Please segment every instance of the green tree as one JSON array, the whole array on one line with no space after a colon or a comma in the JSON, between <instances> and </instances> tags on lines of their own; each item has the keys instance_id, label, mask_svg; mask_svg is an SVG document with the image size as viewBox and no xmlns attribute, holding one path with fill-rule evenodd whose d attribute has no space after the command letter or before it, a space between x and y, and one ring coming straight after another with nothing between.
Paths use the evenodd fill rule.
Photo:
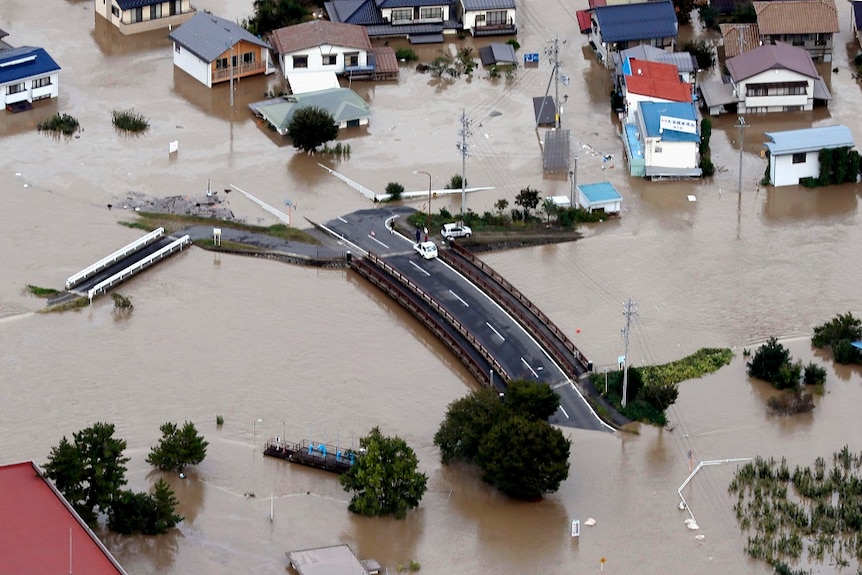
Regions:
<instances>
[{"instance_id":1,"label":"green tree","mask_svg":"<svg viewBox=\"0 0 862 575\"><path fill-rule=\"evenodd\" d=\"M703 40L689 40L684 43L681 51L688 52L695 57L698 67L703 70L711 69L715 64L715 54L712 45Z\"/></svg>"},{"instance_id":2,"label":"green tree","mask_svg":"<svg viewBox=\"0 0 862 575\"><path fill-rule=\"evenodd\" d=\"M387 184L385 189L386 193L390 195L390 200L395 201L400 200L402 195L404 191L404 187L399 183L395 182L391 182Z\"/></svg>"},{"instance_id":3,"label":"green tree","mask_svg":"<svg viewBox=\"0 0 862 575\"><path fill-rule=\"evenodd\" d=\"M44 467L46 474L85 521L90 524L95 523L98 511L108 512L115 497L119 494L121 487L127 483L125 478L126 464L130 459L122 456L127 445L125 441L113 437L115 429L113 424L99 422L74 434L72 444L64 436L59 445L53 448Z\"/></svg>"},{"instance_id":4,"label":"green tree","mask_svg":"<svg viewBox=\"0 0 862 575\"><path fill-rule=\"evenodd\" d=\"M748 375L772 383L778 378L780 369L784 366L790 364L791 358L789 351L773 337L762 346L757 349L751 361L747 362L747 367Z\"/></svg>"},{"instance_id":5,"label":"green tree","mask_svg":"<svg viewBox=\"0 0 862 575\"><path fill-rule=\"evenodd\" d=\"M691 13L695 6L695 0L673 0L673 3L678 23L682 25L690 23L691 17Z\"/></svg>"},{"instance_id":6,"label":"green tree","mask_svg":"<svg viewBox=\"0 0 862 575\"><path fill-rule=\"evenodd\" d=\"M679 392L677 384L667 381L659 383L653 383L645 386L641 389L640 398L647 402L656 409L663 412L677 400Z\"/></svg>"},{"instance_id":7,"label":"green tree","mask_svg":"<svg viewBox=\"0 0 862 575\"><path fill-rule=\"evenodd\" d=\"M288 124L288 135L292 138L294 147L306 152L311 152L321 145L335 139L338 134L338 128L332 115L324 109L314 106L305 106L298 109L291 118Z\"/></svg>"},{"instance_id":8,"label":"green tree","mask_svg":"<svg viewBox=\"0 0 862 575\"><path fill-rule=\"evenodd\" d=\"M461 460L472 462L477 455L481 441L496 423L507 416L507 410L494 389L484 388L449 404L446 416L434 437L434 444L440 448L442 464L447 464L454 460Z\"/></svg>"},{"instance_id":9,"label":"green tree","mask_svg":"<svg viewBox=\"0 0 862 575\"><path fill-rule=\"evenodd\" d=\"M173 492L165 480L160 478L155 485L153 493L135 492L128 490L121 491L115 500L109 513L108 525L111 530L123 534L130 534L141 533L147 535L154 535L164 533L176 526L184 518L174 512L178 502Z\"/></svg>"},{"instance_id":10,"label":"green tree","mask_svg":"<svg viewBox=\"0 0 862 575\"><path fill-rule=\"evenodd\" d=\"M515 204L522 207L524 212L524 220L528 222L530 215L530 211L535 209L539 203L539 191L528 187L521 190L515 198Z\"/></svg>"},{"instance_id":11,"label":"green tree","mask_svg":"<svg viewBox=\"0 0 862 575\"><path fill-rule=\"evenodd\" d=\"M845 314L839 314L834 318L826 323L814 328L812 339L812 345L818 348L823 348L828 346L834 348L837 343L842 340L846 340L857 341L862 340L862 320L854 317L850 311Z\"/></svg>"},{"instance_id":12,"label":"green tree","mask_svg":"<svg viewBox=\"0 0 862 575\"><path fill-rule=\"evenodd\" d=\"M546 215L546 223L550 223L550 218L558 213L559 209L556 203L550 198L545 198L542 202L542 210Z\"/></svg>"},{"instance_id":13,"label":"green tree","mask_svg":"<svg viewBox=\"0 0 862 575\"><path fill-rule=\"evenodd\" d=\"M833 346L833 355L836 362L842 364L862 363L862 354L858 349L854 347L849 339L843 339Z\"/></svg>"},{"instance_id":14,"label":"green tree","mask_svg":"<svg viewBox=\"0 0 862 575\"><path fill-rule=\"evenodd\" d=\"M276 29L310 20L312 16L310 11L300 2L292 0L255 0L253 4L254 14L242 22L242 26L255 36L261 37Z\"/></svg>"},{"instance_id":15,"label":"green tree","mask_svg":"<svg viewBox=\"0 0 862 575\"><path fill-rule=\"evenodd\" d=\"M564 437L561 431L544 421L532 421L524 417L516 415L501 422L492 428L480 445L477 462L483 471L483 480L496 487L509 496L521 499L534 500L541 498L543 494L557 491L561 482L568 477L569 465L570 441Z\"/></svg>"},{"instance_id":16,"label":"green tree","mask_svg":"<svg viewBox=\"0 0 862 575\"><path fill-rule=\"evenodd\" d=\"M498 215L502 216L503 212L507 209L509 204L508 200L504 198L500 198L495 202L494 207L498 214Z\"/></svg>"},{"instance_id":17,"label":"green tree","mask_svg":"<svg viewBox=\"0 0 862 575\"><path fill-rule=\"evenodd\" d=\"M504 405L517 414L531 420L547 420L558 408L560 404L560 399L556 392L547 384L528 380L519 379L508 382L504 397Z\"/></svg>"},{"instance_id":18,"label":"green tree","mask_svg":"<svg viewBox=\"0 0 862 575\"><path fill-rule=\"evenodd\" d=\"M825 383L827 374L824 368L812 362L808 362L810 363L804 367L803 382L807 385L821 385Z\"/></svg>"},{"instance_id":19,"label":"green tree","mask_svg":"<svg viewBox=\"0 0 862 575\"><path fill-rule=\"evenodd\" d=\"M417 472L418 460L413 450L399 437L383 436L377 426L368 435L360 439L361 450L354 463L347 472L339 477L345 491L354 492L348 508L351 512L371 516L388 515L393 514L400 519L405 517L408 510L417 507L427 488L427 475Z\"/></svg>"},{"instance_id":20,"label":"green tree","mask_svg":"<svg viewBox=\"0 0 862 575\"><path fill-rule=\"evenodd\" d=\"M208 443L197 431L193 423L186 421L181 429L175 423L167 422L160 427L162 437L157 445L152 447L146 461L157 468L167 471L180 471L187 465L197 465L205 459Z\"/></svg>"}]
</instances>

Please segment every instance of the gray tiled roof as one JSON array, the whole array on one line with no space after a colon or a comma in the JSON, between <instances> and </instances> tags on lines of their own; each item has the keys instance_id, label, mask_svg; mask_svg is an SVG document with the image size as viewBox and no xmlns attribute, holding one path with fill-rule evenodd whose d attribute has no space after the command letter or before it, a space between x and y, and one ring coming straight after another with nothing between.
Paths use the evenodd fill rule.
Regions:
<instances>
[{"instance_id":1,"label":"gray tiled roof","mask_svg":"<svg viewBox=\"0 0 862 575\"><path fill-rule=\"evenodd\" d=\"M211 62L241 40L270 49L270 45L256 37L234 22L209 14L199 12L189 20L169 34L169 38L182 46L206 62Z\"/></svg>"},{"instance_id":2,"label":"gray tiled roof","mask_svg":"<svg viewBox=\"0 0 862 575\"><path fill-rule=\"evenodd\" d=\"M515 9L515 0L462 0L465 11L497 10L510 9Z\"/></svg>"},{"instance_id":3,"label":"gray tiled roof","mask_svg":"<svg viewBox=\"0 0 862 575\"><path fill-rule=\"evenodd\" d=\"M141 7L150 6L156 4L161 4L165 0L117 0L117 4L118 4L121 10L127 10Z\"/></svg>"},{"instance_id":4,"label":"gray tiled roof","mask_svg":"<svg viewBox=\"0 0 862 575\"><path fill-rule=\"evenodd\" d=\"M385 24L373 0L334 0L329 2L325 2L325 8L331 21L367 26L374 25Z\"/></svg>"}]
</instances>

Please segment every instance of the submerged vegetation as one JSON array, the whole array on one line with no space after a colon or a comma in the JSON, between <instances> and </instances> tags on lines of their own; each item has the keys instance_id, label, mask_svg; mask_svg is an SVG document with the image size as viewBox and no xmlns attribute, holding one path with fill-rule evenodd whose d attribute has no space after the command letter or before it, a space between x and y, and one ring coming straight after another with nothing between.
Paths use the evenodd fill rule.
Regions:
<instances>
[{"instance_id":1,"label":"submerged vegetation","mask_svg":"<svg viewBox=\"0 0 862 575\"><path fill-rule=\"evenodd\" d=\"M71 136L76 132L80 130L80 125L77 119L70 115L57 113L46 120L41 122L37 125L37 129L41 132L48 132L61 133L67 136Z\"/></svg>"},{"instance_id":2,"label":"submerged vegetation","mask_svg":"<svg viewBox=\"0 0 862 575\"><path fill-rule=\"evenodd\" d=\"M43 298L49 298L57 295L60 293L57 289L51 288L45 288L37 286L30 284L26 286L27 291L32 295L36 297Z\"/></svg>"},{"instance_id":3,"label":"submerged vegetation","mask_svg":"<svg viewBox=\"0 0 862 575\"><path fill-rule=\"evenodd\" d=\"M727 490L738 498L733 508L742 531L748 536L745 550L751 557L767 562L779 573L808 573L803 569L791 570L787 564L828 562L841 567L852 567L858 571L862 561L862 454L851 453L847 445L833 454L830 468L821 456L816 459L813 467L796 467L791 471L785 459L778 461L759 457L738 468Z\"/></svg>"},{"instance_id":4,"label":"submerged vegetation","mask_svg":"<svg viewBox=\"0 0 862 575\"><path fill-rule=\"evenodd\" d=\"M129 133L141 133L148 130L150 125L147 118L131 109L126 110L116 110L112 111L112 122L115 128L121 131Z\"/></svg>"}]
</instances>

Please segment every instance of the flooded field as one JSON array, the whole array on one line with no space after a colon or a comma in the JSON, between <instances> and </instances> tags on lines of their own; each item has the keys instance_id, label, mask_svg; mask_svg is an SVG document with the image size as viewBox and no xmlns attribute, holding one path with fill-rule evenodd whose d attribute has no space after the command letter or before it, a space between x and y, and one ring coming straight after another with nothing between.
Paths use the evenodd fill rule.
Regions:
<instances>
[{"instance_id":1,"label":"flooded field","mask_svg":"<svg viewBox=\"0 0 862 575\"><path fill-rule=\"evenodd\" d=\"M193 421L210 442L209 456L186 480L169 476L186 519L175 534L157 538L104 537L128 573L283 573L290 550L344 543L390 568L415 558L425 573L598 573L602 556L606 573L770 573L765 565L749 561L726 494L733 465L708 468L685 493L705 540L685 530L676 491L688 473L688 451L696 461L772 454L805 465L844 446L862 450L855 407L862 404L862 376L857 368L842 368L809 347L811 328L848 309L858 316L862 267L856 264L862 239L857 185L818 189L761 187L763 132L842 122L862 139L857 116L862 94L847 65L857 51L845 16L832 68L821 68L834 96L828 107L805 113L747 117L741 193L737 193L739 144L735 115L715 119L711 146L717 176L702 182L647 182L627 177L617 125L609 107L610 79L576 29L575 7L549 1L518 6L521 52L541 52L559 34L564 85L562 122L576 141L579 182L611 181L624 197L622 218L586 227L583 241L482 256L562 327L597 366L613 365L622 348L622 303L632 297L641 311L628 356L635 365L666 362L710 345L735 348L734 364L711 376L682 384L679 402L668 412L673 431L642 427L636 435L564 431L573 441L570 478L541 504L510 501L482 484L473 468L441 466L432 439L449 403L474 388L469 376L436 340L385 296L354 275L188 250L123 286L136 307L132 317L116 320L107 298L78 313L41 315L42 301L25 295L26 284L61 287L67 277L141 235L117 223L133 217L121 204L130 190L156 196L195 195L236 185L279 207L290 198L298 217L320 222L370 204L319 166L320 162L379 192L394 181L413 191L426 188L428 171L437 189L461 170L457 121L463 110L473 123L466 177L471 185L495 188L468 196L467 207L481 213L530 185L546 195L569 195L569 180L544 175L530 98L544 95L552 71L545 57L537 69L521 68L513 81L489 79L485 71L450 81L435 80L404 64L398 82L351 85L372 106L371 124L339 135L353 150L346 160L302 155L252 117L246 106L280 83L276 75L237 82L233 110L226 84L209 90L175 68L164 32L124 38L95 16L90 1L60 0L51 8L29 0L0 0L0 24L10 44L44 46L62 67L59 99L22 114L0 113L0 240L0 462L45 461L52 444L95 421L111 421L128 444L130 487L146 490L156 477L144 460L164 421ZM430 485L421 507L404 521L355 517L347 511L348 498L333 476L261 457L262 444L271 435L352 445L374 425L405 439L417 452ZM829 379L812 415L781 419L765 414L771 388L746 378L742 350L774 335L785 339L795 358L824 363ZM70 141L40 135L34 125L59 110L77 116L84 130ZM138 138L120 137L111 127L110 110L133 108L151 119L151 131ZM197 7L236 20L251 13L251 1L198 0ZM229 208L251 223L271 223L267 213L233 193ZM416 48L423 62L457 47L451 42ZM589 517L599 522L571 541L568 522ZM436 200L457 212L460 196ZM167 154L172 140L179 141L179 154Z\"/></svg>"}]
</instances>

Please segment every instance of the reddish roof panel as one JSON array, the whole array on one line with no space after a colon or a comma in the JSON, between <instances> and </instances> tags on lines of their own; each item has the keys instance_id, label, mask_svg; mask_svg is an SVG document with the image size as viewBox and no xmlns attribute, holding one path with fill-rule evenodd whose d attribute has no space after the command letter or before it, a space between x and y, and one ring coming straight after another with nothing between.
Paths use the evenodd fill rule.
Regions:
<instances>
[{"instance_id":1,"label":"reddish roof panel","mask_svg":"<svg viewBox=\"0 0 862 575\"><path fill-rule=\"evenodd\" d=\"M580 33L586 33L590 31L592 26L589 12L586 10L578 10L576 14L579 26Z\"/></svg>"},{"instance_id":2,"label":"reddish roof panel","mask_svg":"<svg viewBox=\"0 0 862 575\"><path fill-rule=\"evenodd\" d=\"M39 468L31 462L0 466L0 517L4 518L0 524L0 555L3 573L86 573L90 575L126 575L121 567L63 498L41 474Z\"/></svg>"}]
</instances>

